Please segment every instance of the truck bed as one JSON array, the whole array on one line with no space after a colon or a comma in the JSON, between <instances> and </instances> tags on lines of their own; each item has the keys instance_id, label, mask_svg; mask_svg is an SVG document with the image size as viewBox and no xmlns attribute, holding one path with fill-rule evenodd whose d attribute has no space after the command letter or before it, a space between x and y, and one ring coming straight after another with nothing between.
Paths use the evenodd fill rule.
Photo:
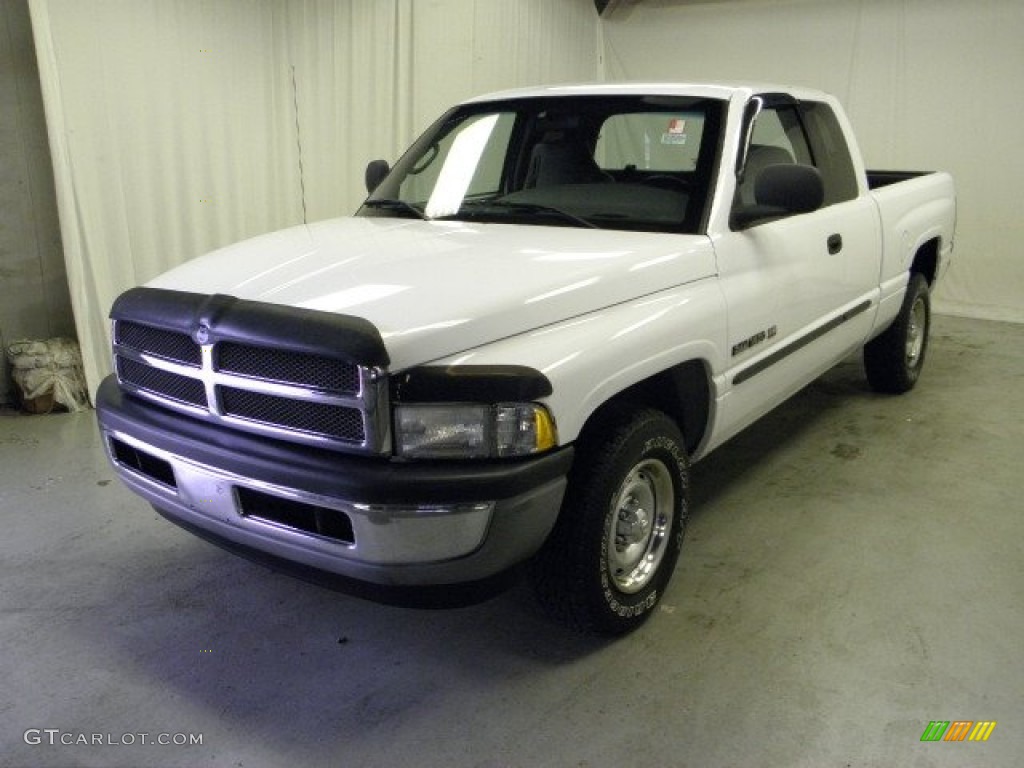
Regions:
<instances>
[{"instance_id":1,"label":"truck bed","mask_svg":"<svg viewBox=\"0 0 1024 768\"><path fill-rule=\"evenodd\" d=\"M904 171L882 170L867 170L866 172L869 189L874 190L897 183L917 178L922 176L929 175L932 171Z\"/></svg>"}]
</instances>

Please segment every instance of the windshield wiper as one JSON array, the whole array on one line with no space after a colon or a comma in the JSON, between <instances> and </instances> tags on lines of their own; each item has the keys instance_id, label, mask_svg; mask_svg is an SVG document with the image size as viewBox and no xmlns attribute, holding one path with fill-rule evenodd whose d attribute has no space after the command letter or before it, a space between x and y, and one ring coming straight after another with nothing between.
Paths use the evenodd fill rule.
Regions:
<instances>
[{"instance_id":1,"label":"windshield wiper","mask_svg":"<svg viewBox=\"0 0 1024 768\"><path fill-rule=\"evenodd\" d=\"M483 201L464 204L463 208L459 210L459 215L486 214L488 209L496 208L507 210L514 213L546 215L559 217L564 220L582 227L599 229L599 225L570 212L556 207L535 203L519 202L496 200L498 201Z\"/></svg>"},{"instance_id":2,"label":"windshield wiper","mask_svg":"<svg viewBox=\"0 0 1024 768\"><path fill-rule=\"evenodd\" d=\"M495 208L514 213L554 216L581 227L600 229L599 225L572 213L556 207L535 203L504 201L480 201L465 203L459 213L454 215L437 217L443 219L454 219L461 215L486 215L490 210ZM364 207L411 213L421 220L433 220L419 207L409 202L398 199L372 199L364 202Z\"/></svg>"},{"instance_id":3,"label":"windshield wiper","mask_svg":"<svg viewBox=\"0 0 1024 768\"><path fill-rule=\"evenodd\" d=\"M428 220L428 218L422 209L413 204L403 200L397 199L373 199L364 201L363 205L368 208L383 209L391 211L401 211L413 213L417 218L424 220Z\"/></svg>"}]
</instances>

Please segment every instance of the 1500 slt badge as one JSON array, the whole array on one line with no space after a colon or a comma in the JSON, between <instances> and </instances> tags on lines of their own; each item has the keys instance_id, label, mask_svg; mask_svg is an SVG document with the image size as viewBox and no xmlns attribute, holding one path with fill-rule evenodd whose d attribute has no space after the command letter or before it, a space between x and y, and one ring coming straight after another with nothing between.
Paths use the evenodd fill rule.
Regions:
<instances>
[{"instance_id":1,"label":"1500 slt badge","mask_svg":"<svg viewBox=\"0 0 1024 768\"><path fill-rule=\"evenodd\" d=\"M774 325L769 328L761 331L732 346L732 356L736 356L760 344L769 339L774 338L777 334L777 326Z\"/></svg>"}]
</instances>

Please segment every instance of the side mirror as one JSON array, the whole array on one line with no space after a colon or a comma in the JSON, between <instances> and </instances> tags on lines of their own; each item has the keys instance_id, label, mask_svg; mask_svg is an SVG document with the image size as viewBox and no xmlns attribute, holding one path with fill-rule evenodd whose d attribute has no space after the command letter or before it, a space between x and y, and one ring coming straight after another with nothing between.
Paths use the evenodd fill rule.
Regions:
<instances>
[{"instance_id":1,"label":"side mirror","mask_svg":"<svg viewBox=\"0 0 1024 768\"><path fill-rule=\"evenodd\" d=\"M389 163L385 160L379 159L368 163L365 173L365 183L368 194L372 194L375 190L388 174L390 171Z\"/></svg>"},{"instance_id":2,"label":"side mirror","mask_svg":"<svg viewBox=\"0 0 1024 768\"><path fill-rule=\"evenodd\" d=\"M765 219L812 212L820 208L824 202L824 186L820 172L812 166L789 163L769 165L763 168L755 179L754 190L755 205L738 207L733 213L732 220L735 228L744 229L759 221Z\"/></svg>"}]
</instances>

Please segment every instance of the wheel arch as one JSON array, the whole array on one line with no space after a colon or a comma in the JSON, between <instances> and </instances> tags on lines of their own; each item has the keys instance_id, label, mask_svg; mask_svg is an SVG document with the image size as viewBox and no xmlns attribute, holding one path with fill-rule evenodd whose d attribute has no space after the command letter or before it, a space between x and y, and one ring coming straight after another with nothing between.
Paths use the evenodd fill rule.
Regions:
<instances>
[{"instance_id":1,"label":"wheel arch","mask_svg":"<svg viewBox=\"0 0 1024 768\"><path fill-rule=\"evenodd\" d=\"M605 401L587 417L580 431L581 439L591 432L609 410L627 405L637 408L650 407L663 412L675 421L682 433L687 453L693 455L703 442L708 432L712 413L712 387L709 367L706 361L699 359L692 359L673 366L625 388Z\"/></svg>"},{"instance_id":2,"label":"wheel arch","mask_svg":"<svg viewBox=\"0 0 1024 768\"><path fill-rule=\"evenodd\" d=\"M934 285L938 272L940 245L940 239L936 237L923 243L918 247L911 265L911 273L919 273L924 277L930 286Z\"/></svg>"}]
</instances>

